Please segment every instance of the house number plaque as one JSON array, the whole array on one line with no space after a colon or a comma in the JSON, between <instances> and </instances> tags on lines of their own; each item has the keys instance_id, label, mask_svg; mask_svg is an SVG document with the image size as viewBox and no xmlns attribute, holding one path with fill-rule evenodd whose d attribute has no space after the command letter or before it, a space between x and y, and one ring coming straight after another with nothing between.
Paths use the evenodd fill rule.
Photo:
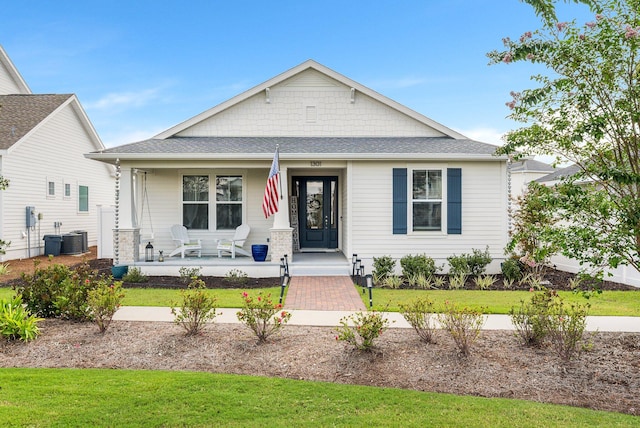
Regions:
<instances>
[{"instance_id":1,"label":"house number plaque","mask_svg":"<svg viewBox=\"0 0 640 428\"><path fill-rule=\"evenodd\" d=\"M321 167L322 162L320 161L310 161L310 166L313 167Z\"/></svg>"}]
</instances>

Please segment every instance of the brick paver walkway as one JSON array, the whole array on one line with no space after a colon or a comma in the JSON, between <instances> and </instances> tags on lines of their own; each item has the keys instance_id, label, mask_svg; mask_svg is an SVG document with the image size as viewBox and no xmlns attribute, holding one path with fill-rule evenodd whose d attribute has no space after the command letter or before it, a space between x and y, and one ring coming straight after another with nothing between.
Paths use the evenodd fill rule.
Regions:
<instances>
[{"instance_id":1,"label":"brick paver walkway","mask_svg":"<svg viewBox=\"0 0 640 428\"><path fill-rule=\"evenodd\" d=\"M366 308L358 293L358 288L355 287L350 277L346 276L293 276L291 280L284 305L286 309L320 310L329 311L364 311Z\"/></svg>"}]
</instances>

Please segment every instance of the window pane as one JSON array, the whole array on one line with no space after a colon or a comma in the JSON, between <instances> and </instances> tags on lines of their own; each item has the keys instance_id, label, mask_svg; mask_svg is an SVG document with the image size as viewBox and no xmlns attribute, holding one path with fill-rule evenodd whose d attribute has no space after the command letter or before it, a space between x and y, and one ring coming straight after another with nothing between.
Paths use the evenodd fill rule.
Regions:
<instances>
[{"instance_id":1,"label":"window pane","mask_svg":"<svg viewBox=\"0 0 640 428\"><path fill-rule=\"evenodd\" d=\"M216 176L216 201L242 201L242 176Z\"/></svg>"},{"instance_id":2,"label":"window pane","mask_svg":"<svg viewBox=\"0 0 640 428\"><path fill-rule=\"evenodd\" d=\"M216 229L234 229L242 224L242 204L222 204L218 203L216 207Z\"/></svg>"},{"instance_id":3,"label":"window pane","mask_svg":"<svg viewBox=\"0 0 640 428\"><path fill-rule=\"evenodd\" d=\"M426 190L427 186L426 181L427 175L427 171L423 170L413 170L413 199L426 199L427 195Z\"/></svg>"},{"instance_id":4,"label":"window pane","mask_svg":"<svg viewBox=\"0 0 640 428\"><path fill-rule=\"evenodd\" d=\"M442 171L428 171L428 199L442 199Z\"/></svg>"},{"instance_id":5,"label":"window pane","mask_svg":"<svg viewBox=\"0 0 640 428\"><path fill-rule=\"evenodd\" d=\"M188 229L193 229L208 230L208 213L209 209L208 204L183 204L183 225Z\"/></svg>"},{"instance_id":6,"label":"window pane","mask_svg":"<svg viewBox=\"0 0 640 428\"><path fill-rule=\"evenodd\" d=\"M65 195L66 197L70 197L71 195L71 184L66 183L64 186L65 186Z\"/></svg>"},{"instance_id":7,"label":"window pane","mask_svg":"<svg viewBox=\"0 0 640 428\"><path fill-rule=\"evenodd\" d=\"M79 206L79 211L84 212L88 212L89 210L89 197L88 193L89 191L88 186L79 186L78 188Z\"/></svg>"},{"instance_id":8,"label":"window pane","mask_svg":"<svg viewBox=\"0 0 640 428\"><path fill-rule=\"evenodd\" d=\"M183 176L183 201L209 201L209 176Z\"/></svg>"},{"instance_id":9,"label":"window pane","mask_svg":"<svg viewBox=\"0 0 640 428\"><path fill-rule=\"evenodd\" d=\"M437 230L441 229L441 202L413 202L413 231Z\"/></svg>"}]
</instances>

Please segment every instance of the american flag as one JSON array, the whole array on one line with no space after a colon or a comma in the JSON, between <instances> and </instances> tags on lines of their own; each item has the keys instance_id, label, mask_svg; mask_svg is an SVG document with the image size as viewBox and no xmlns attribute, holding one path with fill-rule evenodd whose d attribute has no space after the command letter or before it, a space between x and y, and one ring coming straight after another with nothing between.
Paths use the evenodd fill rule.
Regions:
<instances>
[{"instance_id":1,"label":"american flag","mask_svg":"<svg viewBox=\"0 0 640 428\"><path fill-rule=\"evenodd\" d=\"M279 149L277 146L274 156L272 164L267 181L262 205L263 211L266 218L278 212L279 204L279 193L278 189L279 179Z\"/></svg>"}]
</instances>

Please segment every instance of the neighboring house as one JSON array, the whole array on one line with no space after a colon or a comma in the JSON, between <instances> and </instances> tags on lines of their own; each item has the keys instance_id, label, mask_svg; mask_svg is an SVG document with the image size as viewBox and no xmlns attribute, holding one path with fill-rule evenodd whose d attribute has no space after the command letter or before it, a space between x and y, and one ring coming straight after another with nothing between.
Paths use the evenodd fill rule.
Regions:
<instances>
[{"instance_id":1,"label":"neighboring house","mask_svg":"<svg viewBox=\"0 0 640 428\"><path fill-rule=\"evenodd\" d=\"M297 251L341 251L349 260L354 252L371 267L372 258L387 255L398 259L409 254L427 254L443 266L448 256L488 247L498 270L507 238L507 158L493 155L497 147L472 140L316 62L309 60L148 140L90 153L86 157L112 164L120 163L118 250L120 264L139 260L142 249L138 235L153 236L155 249L174 249L169 231L172 224L185 224L191 237L202 239L204 254L215 254L215 239L232 237L235 227L244 222L251 226L248 244L269 243L271 260L278 261L285 253L294 258ZM279 146L282 195L277 214L265 220L261 206L268 173L277 146Z\"/></svg>"},{"instance_id":2,"label":"neighboring house","mask_svg":"<svg viewBox=\"0 0 640 428\"><path fill-rule=\"evenodd\" d=\"M33 94L0 46L0 174L10 180L9 188L0 192L0 239L11 242L2 260L30 257L43 254L43 236L80 230L86 232L88 244L95 245L97 238L97 205L113 205L114 174L111 166L98 164L82 156L88 151L100 150L105 148L75 95L71 94Z\"/></svg>"},{"instance_id":3,"label":"neighboring house","mask_svg":"<svg viewBox=\"0 0 640 428\"><path fill-rule=\"evenodd\" d=\"M522 195L525 191L529 183L554 172L556 169L550 165L534 159L523 159L523 160L511 163L509 166L511 181L511 194L512 198L516 198Z\"/></svg>"}]
</instances>

